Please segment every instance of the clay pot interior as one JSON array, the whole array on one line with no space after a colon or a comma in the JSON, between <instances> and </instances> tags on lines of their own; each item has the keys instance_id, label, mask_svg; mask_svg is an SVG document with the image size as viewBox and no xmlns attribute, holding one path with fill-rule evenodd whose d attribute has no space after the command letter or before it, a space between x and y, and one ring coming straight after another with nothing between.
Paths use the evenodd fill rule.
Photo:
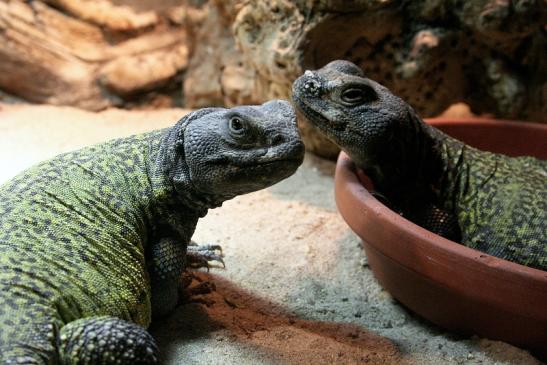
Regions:
<instances>
[{"instance_id":1,"label":"clay pot interior","mask_svg":"<svg viewBox=\"0 0 547 365\"><path fill-rule=\"evenodd\" d=\"M547 272L512 263L463 246L432 233L403 218L386 207L373 197L365 187L368 183L345 153L341 153L338 160L335 178L337 206L344 219L356 234L362 239L371 269L382 286L404 305L412 311L436 324L453 331L465 334L476 334L487 338L505 341L534 351L543 356L547 355ZM510 155L532 155L547 160L547 125L482 119L451 120L443 119L432 119L428 123L469 144L482 149Z\"/></svg>"}]
</instances>

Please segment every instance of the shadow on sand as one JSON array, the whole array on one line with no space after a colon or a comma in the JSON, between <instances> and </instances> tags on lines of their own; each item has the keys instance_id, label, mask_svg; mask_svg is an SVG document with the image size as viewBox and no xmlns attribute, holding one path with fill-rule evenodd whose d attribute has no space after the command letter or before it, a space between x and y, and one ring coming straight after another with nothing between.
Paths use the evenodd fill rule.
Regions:
<instances>
[{"instance_id":1,"label":"shadow on sand","mask_svg":"<svg viewBox=\"0 0 547 365\"><path fill-rule=\"evenodd\" d=\"M205 281L213 281L217 289L211 293L194 297L198 302L186 304L178 308L174 314L152 325L151 331L157 339L162 352L178 352L177 347L184 346L185 342L201 339L210 339L212 347L217 340L227 342L234 346L252 350L255 359L284 364L330 364L334 363L401 364L402 358L395 344L358 326L341 323L304 320L287 313L282 307L243 289L223 278L212 274L198 273L198 279ZM185 359L198 364L200 359ZM217 359L218 363L226 363L221 359Z\"/></svg>"}]
</instances>

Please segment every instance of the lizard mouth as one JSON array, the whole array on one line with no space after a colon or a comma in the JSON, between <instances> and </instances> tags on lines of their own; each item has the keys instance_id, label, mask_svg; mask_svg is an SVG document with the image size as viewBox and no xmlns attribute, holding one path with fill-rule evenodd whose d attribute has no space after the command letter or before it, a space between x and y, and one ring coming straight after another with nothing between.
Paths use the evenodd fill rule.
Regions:
<instances>
[{"instance_id":1,"label":"lizard mouth","mask_svg":"<svg viewBox=\"0 0 547 365\"><path fill-rule=\"evenodd\" d=\"M328 119L322 112L316 110L307 100L294 95L293 99L297 108L298 114L306 119L309 123L318 128L328 130L344 131L347 126L347 122L341 122Z\"/></svg>"},{"instance_id":2,"label":"lizard mouth","mask_svg":"<svg viewBox=\"0 0 547 365\"><path fill-rule=\"evenodd\" d=\"M338 133L343 132L355 134L365 139L367 138L366 133L346 122L332 120L325 116L321 111L317 111L305 98L300 98L294 92L293 98L297 111L297 115L308 121L312 126L327 133L338 132Z\"/></svg>"},{"instance_id":3,"label":"lizard mouth","mask_svg":"<svg viewBox=\"0 0 547 365\"><path fill-rule=\"evenodd\" d=\"M257 169L264 170L262 169L268 170L279 169L284 168L295 165L299 165L302 161L295 159L278 159L278 160L258 162L247 166L242 166L240 165L236 167L244 167L259 170Z\"/></svg>"},{"instance_id":4,"label":"lizard mouth","mask_svg":"<svg viewBox=\"0 0 547 365\"><path fill-rule=\"evenodd\" d=\"M303 157L303 153L302 156L286 157L277 158L259 159L241 159L239 160L233 156L225 156L215 159L211 159L207 162L217 165L228 167L232 167L237 169L242 168L266 168L271 166L301 164Z\"/></svg>"},{"instance_id":5,"label":"lizard mouth","mask_svg":"<svg viewBox=\"0 0 547 365\"><path fill-rule=\"evenodd\" d=\"M302 153L294 156L269 158L256 161L252 161L241 163L236 166L240 167L244 167L246 166L260 168L282 165L292 166L294 164L301 164L303 159L303 151Z\"/></svg>"},{"instance_id":6,"label":"lizard mouth","mask_svg":"<svg viewBox=\"0 0 547 365\"><path fill-rule=\"evenodd\" d=\"M298 167L302 163L302 159L292 158L285 158L283 159L279 159L260 161L240 163L236 162L228 162L227 165L223 166L227 175L234 181L241 179L244 181L252 183L252 181L266 181L275 182L292 175Z\"/></svg>"}]
</instances>

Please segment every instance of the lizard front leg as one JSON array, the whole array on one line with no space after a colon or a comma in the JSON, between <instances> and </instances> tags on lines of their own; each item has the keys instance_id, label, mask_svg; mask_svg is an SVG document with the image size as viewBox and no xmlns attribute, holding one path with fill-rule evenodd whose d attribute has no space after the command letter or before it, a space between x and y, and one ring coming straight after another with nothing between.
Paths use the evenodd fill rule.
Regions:
<instances>
[{"instance_id":1,"label":"lizard front leg","mask_svg":"<svg viewBox=\"0 0 547 365\"><path fill-rule=\"evenodd\" d=\"M220 245L207 245L199 246L193 240L186 246L179 241L172 238L163 238L156 244L152 246L152 255L150 275L151 276L152 304L152 313L154 317L162 317L170 313L180 302L180 293L181 289L185 289L190 284L191 280L185 282L182 275L186 268L191 268L210 267L209 262L213 260L221 262L224 266Z\"/></svg>"},{"instance_id":2,"label":"lizard front leg","mask_svg":"<svg viewBox=\"0 0 547 365\"><path fill-rule=\"evenodd\" d=\"M186 244L172 238L163 238L153 245L151 251L151 264L150 268L151 288L151 295L152 315L155 317L162 317L170 313L177 305L179 301L179 291L181 284L181 277L186 265L186 253L187 249Z\"/></svg>"},{"instance_id":3,"label":"lizard front leg","mask_svg":"<svg viewBox=\"0 0 547 365\"><path fill-rule=\"evenodd\" d=\"M117 318L109 316L91 316L73 321L61 328L59 341L60 365L105 365L109 364L130 365L158 365L158 351L154 339L144 328L136 324Z\"/></svg>"}]
</instances>

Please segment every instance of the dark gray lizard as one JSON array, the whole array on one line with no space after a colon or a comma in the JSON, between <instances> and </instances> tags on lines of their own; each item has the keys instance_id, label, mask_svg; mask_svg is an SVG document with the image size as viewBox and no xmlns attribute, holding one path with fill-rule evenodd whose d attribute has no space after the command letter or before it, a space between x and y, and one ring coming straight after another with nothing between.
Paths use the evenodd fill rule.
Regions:
<instances>
[{"instance_id":1,"label":"dark gray lizard","mask_svg":"<svg viewBox=\"0 0 547 365\"><path fill-rule=\"evenodd\" d=\"M293 83L293 98L298 110L310 123L347 153L358 167L362 168L371 179L376 190L392 208L423 227L485 253L535 268L547 270L547 162L530 157L512 158L475 149L424 123L410 106L381 85L365 77L359 67L347 61L334 61L316 71L307 71Z\"/></svg>"},{"instance_id":2,"label":"dark gray lizard","mask_svg":"<svg viewBox=\"0 0 547 365\"><path fill-rule=\"evenodd\" d=\"M157 350L153 339L145 330L153 317L168 313L178 304L181 274L187 265L187 248L198 219L227 199L267 187L293 174L302 161L304 150L296 125L294 111L287 101L272 101L260 106L244 106L231 109L209 108L190 113L171 128L111 141L59 156L30 168L0 187L0 364L157 364ZM193 258L203 254L205 260L217 258L212 251L193 248Z\"/></svg>"}]
</instances>

